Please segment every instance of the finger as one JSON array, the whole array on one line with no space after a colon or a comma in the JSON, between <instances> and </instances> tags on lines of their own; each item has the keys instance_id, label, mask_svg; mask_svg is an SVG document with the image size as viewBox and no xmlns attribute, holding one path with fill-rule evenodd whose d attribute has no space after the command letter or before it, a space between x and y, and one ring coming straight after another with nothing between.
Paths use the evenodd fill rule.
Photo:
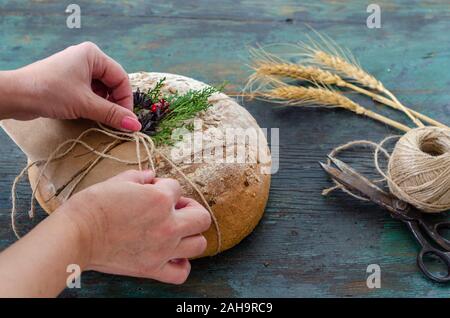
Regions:
<instances>
[{"instance_id":1,"label":"finger","mask_svg":"<svg viewBox=\"0 0 450 318\"><path fill-rule=\"evenodd\" d=\"M97 49L94 60L92 71L92 78L99 80L108 87L111 93L110 95L116 103L132 111L133 103L133 98L131 85L127 74L121 65L114 60L99 49Z\"/></svg>"},{"instance_id":2,"label":"finger","mask_svg":"<svg viewBox=\"0 0 450 318\"><path fill-rule=\"evenodd\" d=\"M103 98L107 98L108 94L108 89L102 82L97 80L93 80L91 84L92 91L97 95Z\"/></svg>"},{"instance_id":3,"label":"finger","mask_svg":"<svg viewBox=\"0 0 450 318\"><path fill-rule=\"evenodd\" d=\"M175 203L178 202L181 196L181 187L178 181L174 179L166 178L155 178L153 182L155 188L157 188L162 192L169 196L171 200Z\"/></svg>"},{"instance_id":4,"label":"finger","mask_svg":"<svg viewBox=\"0 0 450 318\"><path fill-rule=\"evenodd\" d=\"M159 281L166 283L177 284L183 284L187 279L189 275L191 268L190 262L186 259L181 260L177 260L177 262L168 262L163 266L158 274L154 278Z\"/></svg>"},{"instance_id":5,"label":"finger","mask_svg":"<svg viewBox=\"0 0 450 318\"><path fill-rule=\"evenodd\" d=\"M182 239L180 243L175 250L173 254L177 259L188 258L192 258L201 255L205 251L207 246L207 242L206 238L202 235L197 235L188 237Z\"/></svg>"},{"instance_id":6,"label":"finger","mask_svg":"<svg viewBox=\"0 0 450 318\"><path fill-rule=\"evenodd\" d=\"M148 184L152 182L155 176L154 172L151 170L145 170L141 171L135 170L129 170L124 172L123 172L109 179L109 180L120 181L127 181L142 184Z\"/></svg>"},{"instance_id":7,"label":"finger","mask_svg":"<svg viewBox=\"0 0 450 318\"><path fill-rule=\"evenodd\" d=\"M111 127L122 130L133 131L138 131L142 128L140 123L133 112L127 109L109 101L93 93L91 93L89 101L88 100L87 110L83 116L85 118L100 122Z\"/></svg>"},{"instance_id":8,"label":"finger","mask_svg":"<svg viewBox=\"0 0 450 318\"><path fill-rule=\"evenodd\" d=\"M211 216L209 212L202 206L199 207L178 209L175 212L175 217L177 224L178 233L183 237L185 237L202 233L209 229L211 225Z\"/></svg>"},{"instance_id":9,"label":"finger","mask_svg":"<svg viewBox=\"0 0 450 318\"><path fill-rule=\"evenodd\" d=\"M201 207L202 205L195 200L190 198L184 197L180 197L175 207L177 209L181 209L187 207Z\"/></svg>"}]
</instances>

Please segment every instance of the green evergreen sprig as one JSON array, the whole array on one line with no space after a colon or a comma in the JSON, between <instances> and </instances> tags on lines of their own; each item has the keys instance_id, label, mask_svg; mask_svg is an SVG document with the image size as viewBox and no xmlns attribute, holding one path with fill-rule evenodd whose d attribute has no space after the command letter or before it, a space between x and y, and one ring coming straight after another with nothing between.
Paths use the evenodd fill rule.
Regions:
<instances>
[{"instance_id":1,"label":"green evergreen sprig","mask_svg":"<svg viewBox=\"0 0 450 318\"><path fill-rule=\"evenodd\" d=\"M135 100L135 112L138 116L141 122L147 122L153 119L154 125L151 131L143 131L151 136L156 145L170 145L174 143L172 139L172 133L174 129L185 127L189 129L188 120L193 118L200 112L207 110L212 105L208 100L213 94L223 89L223 85L221 88L209 87L199 90L190 90L183 94L176 93L172 95L165 96L161 91L164 84L165 78L158 82L156 86L145 93L138 101L144 101L142 105L136 104L136 97ZM151 112L157 108L151 106L156 105L161 105L168 104L167 111L164 107L164 111ZM144 94L137 91L135 94Z\"/></svg>"}]
</instances>

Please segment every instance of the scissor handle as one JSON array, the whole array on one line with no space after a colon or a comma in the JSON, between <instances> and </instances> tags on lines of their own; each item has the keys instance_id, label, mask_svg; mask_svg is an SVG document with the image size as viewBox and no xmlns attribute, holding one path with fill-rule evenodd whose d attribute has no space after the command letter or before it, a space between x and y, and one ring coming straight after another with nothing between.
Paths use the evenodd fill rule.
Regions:
<instances>
[{"instance_id":1,"label":"scissor handle","mask_svg":"<svg viewBox=\"0 0 450 318\"><path fill-rule=\"evenodd\" d=\"M450 239L449 239L445 237L441 234L443 229L450 229L450 221L446 221L434 223L429 222L424 220L425 219L419 219L420 225L421 225L427 234L431 238L442 248L446 251L450 252Z\"/></svg>"},{"instance_id":2,"label":"scissor handle","mask_svg":"<svg viewBox=\"0 0 450 318\"><path fill-rule=\"evenodd\" d=\"M421 228L424 228L423 224L419 225L418 220L414 221L404 221L422 248L417 257L417 262L418 266L424 275L433 281L440 283L446 283L450 282L450 252L440 250L436 248L431 244L427 240L422 233ZM443 276L436 275L429 270L424 261L425 256L430 256L432 255L439 259L444 263L447 268L447 273ZM428 229L425 231L428 232Z\"/></svg>"},{"instance_id":3,"label":"scissor handle","mask_svg":"<svg viewBox=\"0 0 450 318\"><path fill-rule=\"evenodd\" d=\"M450 282L450 253L441 251L431 247L432 248L423 248L418 255L417 260L418 267L419 267L423 274L433 281L440 283L446 283ZM446 265L447 269L447 273L443 276L437 275L430 271L424 261L425 256L434 256L442 261Z\"/></svg>"}]
</instances>

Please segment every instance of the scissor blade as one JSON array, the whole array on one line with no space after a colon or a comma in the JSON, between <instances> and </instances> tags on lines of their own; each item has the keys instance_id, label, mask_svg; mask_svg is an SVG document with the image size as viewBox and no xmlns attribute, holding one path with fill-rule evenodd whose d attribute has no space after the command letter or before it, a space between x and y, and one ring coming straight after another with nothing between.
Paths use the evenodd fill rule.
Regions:
<instances>
[{"instance_id":1,"label":"scissor blade","mask_svg":"<svg viewBox=\"0 0 450 318\"><path fill-rule=\"evenodd\" d=\"M333 158L332 162L337 165L338 169L326 164L320 163L323 169L336 181L341 184L348 190L353 193L368 199L373 202L398 215L399 213L395 207L395 202L396 198L382 190L366 178L357 173L343 162ZM341 167L344 171L339 170Z\"/></svg>"},{"instance_id":2,"label":"scissor blade","mask_svg":"<svg viewBox=\"0 0 450 318\"><path fill-rule=\"evenodd\" d=\"M329 156L327 156L331 163L333 163L337 168L343 172L353 175L355 175L362 176L359 174L353 169L348 165L342 161L336 158L332 157L328 155Z\"/></svg>"},{"instance_id":3,"label":"scissor blade","mask_svg":"<svg viewBox=\"0 0 450 318\"><path fill-rule=\"evenodd\" d=\"M356 179L360 179L374 189L385 194L388 194L384 191L371 181L361 174L357 172L352 168L348 165L339 159L328 156L329 160L340 170L344 173L354 177Z\"/></svg>"}]
</instances>

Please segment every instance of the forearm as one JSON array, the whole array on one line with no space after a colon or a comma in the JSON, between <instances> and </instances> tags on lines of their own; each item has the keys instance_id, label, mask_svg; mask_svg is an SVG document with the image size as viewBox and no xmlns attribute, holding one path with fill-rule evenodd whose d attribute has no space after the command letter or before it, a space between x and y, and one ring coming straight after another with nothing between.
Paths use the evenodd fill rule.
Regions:
<instances>
[{"instance_id":1,"label":"forearm","mask_svg":"<svg viewBox=\"0 0 450 318\"><path fill-rule=\"evenodd\" d=\"M70 273L66 273L69 264L78 264L83 271L87 260L82 236L79 229L62 211L57 211L38 225L27 235L0 254L0 297L55 297L65 288L67 279Z\"/></svg>"},{"instance_id":2,"label":"forearm","mask_svg":"<svg viewBox=\"0 0 450 318\"><path fill-rule=\"evenodd\" d=\"M31 119L35 117L35 109L34 105L38 103L39 99L36 95L36 84L35 80L32 76L28 76L25 68L8 71L0 71L0 120L5 119Z\"/></svg>"}]
</instances>

